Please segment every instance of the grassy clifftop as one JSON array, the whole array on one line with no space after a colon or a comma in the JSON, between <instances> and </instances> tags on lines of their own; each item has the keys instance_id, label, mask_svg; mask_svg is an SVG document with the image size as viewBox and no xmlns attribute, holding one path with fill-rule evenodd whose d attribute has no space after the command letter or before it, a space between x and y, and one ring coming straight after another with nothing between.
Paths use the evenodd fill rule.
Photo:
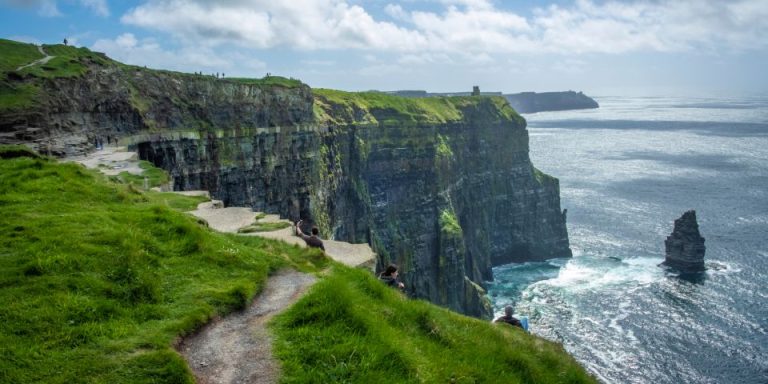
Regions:
<instances>
[{"instance_id":1,"label":"grassy clifftop","mask_svg":"<svg viewBox=\"0 0 768 384\"><path fill-rule=\"evenodd\" d=\"M145 383L192 382L191 377L184 362L171 346L175 339L196 329L212 317L244 306L248 299L261 289L267 275L273 270L288 266L323 265L325 261L321 254L254 237L227 236L212 232L175 208L192 209L199 200L170 194L140 192L129 185L111 183L101 175L74 164L60 164L46 159L26 156L21 150L0 149L0 177L0 301L0 383L86 383L125 382Z\"/></svg>"},{"instance_id":2,"label":"grassy clifftop","mask_svg":"<svg viewBox=\"0 0 768 384\"><path fill-rule=\"evenodd\" d=\"M268 240L214 233L180 210L193 208L199 200L172 194L140 192L129 184L117 184L76 164L60 164L16 147L0 147L0 303L0 382L17 383L190 383L193 379L182 358L171 348L175 339L193 331L214 316L242 307L262 286L270 272L287 267L316 272L327 267L328 261L319 253ZM558 346L514 329L501 327L446 311L425 302L409 300L375 280L369 272L334 266L308 295L273 324L279 339L278 356L284 364L284 383L325 382L500 382L577 383L594 381Z\"/></svg>"},{"instance_id":3,"label":"grassy clifftop","mask_svg":"<svg viewBox=\"0 0 768 384\"><path fill-rule=\"evenodd\" d=\"M153 70L121 63L111 59L102 53L92 51L84 47L65 46L61 44L40 46L45 53L54 57L47 62L26 66L45 57L39 50L38 46L0 38L0 112L21 110L33 107L38 103L44 79L80 78L95 70L109 68L122 72L128 80L132 78L140 71L149 71L182 80L193 80L210 79L235 84L241 84L269 88L273 87L288 88L297 88L305 85L300 81L277 76L267 76L261 79L241 78L218 78L208 75L200 75L162 70Z\"/></svg>"},{"instance_id":4,"label":"grassy clifftop","mask_svg":"<svg viewBox=\"0 0 768 384\"><path fill-rule=\"evenodd\" d=\"M326 89L313 89L315 117L318 122L336 124L440 124L460 121L465 119L467 111L476 110L482 108L486 113L485 118L499 120L519 121L523 119L509 105L503 97L450 97L406 98L375 91L367 92L349 92Z\"/></svg>"},{"instance_id":5,"label":"grassy clifftop","mask_svg":"<svg viewBox=\"0 0 768 384\"><path fill-rule=\"evenodd\" d=\"M595 382L559 345L544 340L507 325L497 325L458 314L423 301L410 300L375 279L367 271L338 268L328 277L319 282L309 294L277 319L273 326L278 336L277 352L284 365L283 383L338 383L569 383L591 383Z\"/></svg>"}]
</instances>

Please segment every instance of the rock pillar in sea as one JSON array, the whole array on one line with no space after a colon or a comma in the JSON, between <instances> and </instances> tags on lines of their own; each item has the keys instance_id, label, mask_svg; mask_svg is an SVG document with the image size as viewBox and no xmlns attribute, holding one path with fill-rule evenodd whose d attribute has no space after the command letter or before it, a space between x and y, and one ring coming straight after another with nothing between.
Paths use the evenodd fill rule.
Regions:
<instances>
[{"instance_id":1,"label":"rock pillar in sea","mask_svg":"<svg viewBox=\"0 0 768 384\"><path fill-rule=\"evenodd\" d=\"M674 229L670 236L665 240L666 256L663 265L671 267L685 273L690 273L701 272L705 270L704 258L705 252L704 238L700 235L696 218L696 214L693 209L684 213L680 218L675 220L674 225Z\"/></svg>"}]
</instances>

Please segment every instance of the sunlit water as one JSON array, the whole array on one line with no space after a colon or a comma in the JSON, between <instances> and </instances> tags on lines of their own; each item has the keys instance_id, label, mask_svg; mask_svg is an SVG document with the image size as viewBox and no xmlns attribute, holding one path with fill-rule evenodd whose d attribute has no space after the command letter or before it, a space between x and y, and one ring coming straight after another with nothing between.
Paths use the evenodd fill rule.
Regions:
<instances>
[{"instance_id":1,"label":"sunlit water","mask_svg":"<svg viewBox=\"0 0 768 384\"><path fill-rule=\"evenodd\" d=\"M512 303L518 314L529 316L531 332L560 343L595 376L607 383L768 383L768 98L717 100L703 99L598 97L601 108L594 110L528 114L532 160L539 169L560 178L562 207L568 209L568 228L574 258L495 267L495 281L489 285L496 312ZM707 272L699 277L682 278L657 266L664 259L664 239L671 233L674 220L690 209L696 209L701 233L706 239Z\"/></svg>"}]
</instances>

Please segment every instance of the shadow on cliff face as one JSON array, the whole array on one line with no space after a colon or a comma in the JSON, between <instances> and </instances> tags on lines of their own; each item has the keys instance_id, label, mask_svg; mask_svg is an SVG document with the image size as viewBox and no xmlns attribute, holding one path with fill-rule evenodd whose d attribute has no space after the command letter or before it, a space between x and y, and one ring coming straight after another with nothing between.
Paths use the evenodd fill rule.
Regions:
<instances>
[{"instance_id":1,"label":"shadow on cliff face","mask_svg":"<svg viewBox=\"0 0 768 384\"><path fill-rule=\"evenodd\" d=\"M552 120L550 121L529 121L528 126L534 128L592 129L635 130L666 131L684 130L707 136L736 137L763 137L768 136L768 124L756 123L720 122L676 121L649 121L627 120Z\"/></svg>"}]
</instances>

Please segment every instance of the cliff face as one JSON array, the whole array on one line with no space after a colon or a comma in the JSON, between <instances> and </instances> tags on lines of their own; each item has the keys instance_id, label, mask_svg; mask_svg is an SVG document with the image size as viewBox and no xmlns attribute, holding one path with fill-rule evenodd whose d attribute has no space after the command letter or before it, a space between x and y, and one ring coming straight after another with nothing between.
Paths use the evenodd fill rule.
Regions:
<instances>
[{"instance_id":1,"label":"cliff face","mask_svg":"<svg viewBox=\"0 0 768 384\"><path fill-rule=\"evenodd\" d=\"M502 263L570 256L564 214L560 213L558 180L535 170L528 156L528 139L525 123L502 98L433 98L414 101L378 94L359 95L333 91L312 91L302 84L253 83L108 65L92 67L87 77L50 79L42 83L44 97L34 109L0 115L0 127L5 132L35 131L41 139L30 140L43 150L53 148L55 153L70 154L88 150L94 141L118 138L138 150L140 156L169 171L176 189L206 189L230 206L243 205L296 220L302 218L318 224L324 236L352 242L369 242L379 255L379 267L391 262L399 263L410 294L474 316L487 317L491 313L482 288L483 280L492 279L491 267Z\"/></svg>"},{"instance_id":2,"label":"cliff face","mask_svg":"<svg viewBox=\"0 0 768 384\"><path fill-rule=\"evenodd\" d=\"M665 243L666 255L663 264L676 269L684 273L690 273L703 272L705 268L704 258L706 249L705 244L705 239L700 235L695 211L691 210L686 212L679 218L674 221L674 228L672 233L666 238Z\"/></svg>"}]
</instances>

